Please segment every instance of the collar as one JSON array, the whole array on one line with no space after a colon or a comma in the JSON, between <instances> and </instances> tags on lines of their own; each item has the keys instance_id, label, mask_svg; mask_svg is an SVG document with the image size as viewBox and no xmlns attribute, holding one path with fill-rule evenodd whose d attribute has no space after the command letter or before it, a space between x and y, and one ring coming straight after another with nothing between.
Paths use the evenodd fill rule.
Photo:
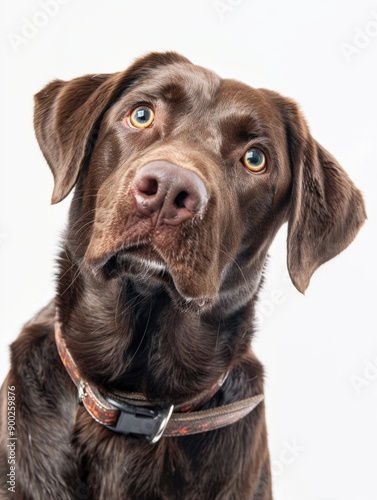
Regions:
<instances>
[{"instance_id":1,"label":"collar","mask_svg":"<svg viewBox=\"0 0 377 500\"><path fill-rule=\"evenodd\" d=\"M96 387L82 378L75 362L67 347L63 337L61 323L55 322L55 338L58 351L63 364L78 390L79 399L93 419L102 425L117 433L142 437L150 443L155 443L162 437L170 437L191 435L210 431L230 425L245 417L264 399L264 395L258 395L229 404L205 410L196 411L192 410L211 399L225 381L226 375L204 394L178 405L153 403L148 401L143 394L123 392L113 392L104 397Z\"/></svg>"}]
</instances>

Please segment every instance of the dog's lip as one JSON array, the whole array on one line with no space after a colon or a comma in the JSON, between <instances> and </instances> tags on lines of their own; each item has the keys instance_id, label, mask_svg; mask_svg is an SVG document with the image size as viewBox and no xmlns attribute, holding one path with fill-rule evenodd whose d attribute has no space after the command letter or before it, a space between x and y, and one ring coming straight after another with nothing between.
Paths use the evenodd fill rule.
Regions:
<instances>
[{"instance_id":1,"label":"dog's lip","mask_svg":"<svg viewBox=\"0 0 377 500\"><path fill-rule=\"evenodd\" d=\"M143 256L143 250L147 250L147 247L143 246L138 246L134 247L131 247L127 249L123 249L112 255L117 257L121 260L128 260L140 263L144 265L148 270L153 271L166 273L170 274L167 266L165 262L161 259L156 256L151 257L147 257Z\"/></svg>"},{"instance_id":2,"label":"dog's lip","mask_svg":"<svg viewBox=\"0 0 377 500\"><path fill-rule=\"evenodd\" d=\"M146 268L146 270L170 274L167 264L161 258L149 242L144 242L118 249L95 263L93 263L93 268L95 272L98 272L109 264L111 260L117 259L120 264L123 262L138 263L143 264Z\"/></svg>"},{"instance_id":3,"label":"dog's lip","mask_svg":"<svg viewBox=\"0 0 377 500\"><path fill-rule=\"evenodd\" d=\"M84 260L88 266L92 268L95 273L99 272L110 260L118 256L125 256L128 254L132 254L143 248L147 248L150 244L149 240L145 240L135 243L131 243L128 245L124 245L118 248L114 248L113 251L107 253L100 256L96 256L95 258L85 256Z\"/></svg>"},{"instance_id":4,"label":"dog's lip","mask_svg":"<svg viewBox=\"0 0 377 500\"><path fill-rule=\"evenodd\" d=\"M192 304L200 308L211 302L211 299L204 297L192 297L182 292L177 282L174 278L174 273L171 272L167 263L162 258L157 251L149 241L143 241L117 250L97 261L89 264L95 276L102 272L106 273L106 268L112 260L117 260L120 265L124 262L130 264L137 264L142 266L149 276L154 276L170 288L173 288L182 300L188 305Z\"/></svg>"}]
</instances>

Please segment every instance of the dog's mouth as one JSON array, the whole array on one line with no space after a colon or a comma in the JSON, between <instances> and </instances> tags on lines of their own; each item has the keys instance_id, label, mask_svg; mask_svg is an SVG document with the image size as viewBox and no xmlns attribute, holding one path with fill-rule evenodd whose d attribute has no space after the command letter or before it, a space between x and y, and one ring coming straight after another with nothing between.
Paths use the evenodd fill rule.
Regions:
<instances>
[{"instance_id":1,"label":"dog's mouth","mask_svg":"<svg viewBox=\"0 0 377 500\"><path fill-rule=\"evenodd\" d=\"M169 266L154 247L148 243L123 248L115 252L93 268L96 275L101 274L104 279L108 280L126 277L130 277L145 289L149 289L154 292L158 286L164 287L179 306L184 308L191 307L202 307L211 303L211 299L204 297L191 297L181 288L179 276L171 270Z\"/></svg>"},{"instance_id":2,"label":"dog's mouth","mask_svg":"<svg viewBox=\"0 0 377 500\"><path fill-rule=\"evenodd\" d=\"M98 267L102 272L106 279L117 278L126 274L138 276L147 280L150 277L167 281L172 279L168 267L155 250L151 246L143 245L138 245L121 249L110 256L103 262Z\"/></svg>"},{"instance_id":3,"label":"dog's mouth","mask_svg":"<svg viewBox=\"0 0 377 500\"><path fill-rule=\"evenodd\" d=\"M218 298L220 279L218 256L214 249L218 244L211 232L206 231L205 236L200 237L198 229L193 222L179 226L179 232L176 227L166 226L153 229L150 225L150 219L138 219L134 221L131 217L131 221L126 228L116 220L113 225L105 228L99 223L94 226L94 231L83 258L83 268L88 274L105 280L122 279L129 279L138 284L141 289L147 293L156 290L156 284L163 286L175 302L182 300L188 303L194 301L200 304L211 303Z\"/></svg>"}]
</instances>

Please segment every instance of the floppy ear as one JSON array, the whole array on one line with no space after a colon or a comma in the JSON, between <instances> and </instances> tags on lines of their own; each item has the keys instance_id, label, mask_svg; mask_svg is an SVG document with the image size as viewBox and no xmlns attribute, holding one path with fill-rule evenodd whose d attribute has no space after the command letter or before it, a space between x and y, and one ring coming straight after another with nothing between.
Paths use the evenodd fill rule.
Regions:
<instances>
[{"instance_id":1,"label":"floppy ear","mask_svg":"<svg viewBox=\"0 0 377 500\"><path fill-rule=\"evenodd\" d=\"M35 96L34 126L39 145L53 174L55 183L52 198L52 204L58 203L66 197L75 185L80 169L88 160L96 139L103 115L128 87L145 76L156 67L179 62L190 62L185 58L172 52L165 53L151 53L144 57L139 59L126 71L109 75L89 75L66 82L58 79L49 84Z\"/></svg>"},{"instance_id":2,"label":"floppy ear","mask_svg":"<svg viewBox=\"0 0 377 500\"><path fill-rule=\"evenodd\" d=\"M342 168L332 155L312 138L301 113L294 102L286 99L284 105L287 135L293 178L291 205L288 223L288 269L293 283L300 292L304 293L309 284L312 275L318 267L338 254L351 243L366 218L366 214L362 195Z\"/></svg>"},{"instance_id":3,"label":"floppy ear","mask_svg":"<svg viewBox=\"0 0 377 500\"><path fill-rule=\"evenodd\" d=\"M50 167L54 177L54 188L51 203L58 203L67 196L75 184L80 168L89 149L89 139L92 135L97 121L103 112L115 89L112 80L116 80L116 75L111 76L103 75L89 75L66 82L57 80L49 84L35 96L34 126L39 145Z\"/></svg>"}]
</instances>

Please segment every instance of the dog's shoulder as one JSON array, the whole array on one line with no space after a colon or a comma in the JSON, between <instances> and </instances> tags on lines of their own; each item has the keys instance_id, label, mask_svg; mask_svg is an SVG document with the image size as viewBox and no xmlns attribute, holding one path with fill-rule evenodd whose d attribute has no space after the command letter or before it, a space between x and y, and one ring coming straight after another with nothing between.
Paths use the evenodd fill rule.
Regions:
<instances>
[{"instance_id":1,"label":"dog's shoulder","mask_svg":"<svg viewBox=\"0 0 377 500\"><path fill-rule=\"evenodd\" d=\"M17 469L21 477L16 486L16 494L30 496L32 491L40 491L40 484L43 484L44 492L63 491L61 498L67 499L74 498L74 478L78 477L77 468L69 442L69 434L73 424L77 402L73 386L67 379L68 375L60 361L54 338L55 308L52 301L24 326L18 337L11 345L11 368L2 389L3 409L3 418L6 412L6 393L10 386L15 397L15 424L17 440ZM0 465L4 464L6 459L6 451L0 448ZM0 497L4 487L0 483ZM6 433L6 429L2 429L2 434Z\"/></svg>"},{"instance_id":2,"label":"dog's shoulder","mask_svg":"<svg viewBox=\"0 0 377 500\"><path fill-rule=\"evenodd\" d=\"M26 383L32 379L43 377L45 371L48 370L49 360L55 360L56 349L53 342L54 337L53 333L54 329L55 313L54 301L51 301L48 305L41 310L29 321L25 324L18 337L10 346L11 360L11 367L10 377L13 378L20 374L22 379L27 375L26 380L21 380L19 382Z\"/></svg>"},{"instance_id":3,"label":"dog's shoulder","mask_svg":"<svg viewBox=\"0 0 377 500\"><path fill-rule=\"evenodd\" d=\"M40 418L41 414L51 414L64 413L60 406L72 399L74 386L69 383L69 377L60 360L54 336L55 312L55 304L52 300L48 305L38 312L30 321L25 324L18 337L10 346L11 368L7 379L9 384L15 387L17 407L19 418L30 414L30 408L35 409L36 418Z\"/></svg>"}]
</instances>

